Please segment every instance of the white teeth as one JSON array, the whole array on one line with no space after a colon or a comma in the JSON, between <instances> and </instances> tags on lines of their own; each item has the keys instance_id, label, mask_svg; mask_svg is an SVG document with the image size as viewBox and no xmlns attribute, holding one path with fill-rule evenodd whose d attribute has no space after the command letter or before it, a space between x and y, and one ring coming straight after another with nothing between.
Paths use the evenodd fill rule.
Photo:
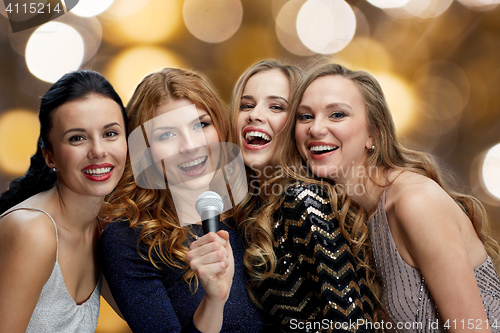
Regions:
<instances>
[{"instance_id":1,"label":"white teeth","mask_svg":"<svg viewBox=\"0 0 500 333\"><path fill-rule=\"evenodd\" d=\"M207 158L207 156L203 157L201 157L192 161L184 163L179 164L178 167L183 168L191 167L199 164L204 162Z\"/></svg>"},{"instance_id":2,"label":"white teeth","mask_svg":"<svg viewBox=\"0 0 500 333\"><path fill-rule=\"evenodd\" d=\"M262 132L258 131L250 131L252 132L247 132L244 138L248 140L252 138L257 138L259 137L269 142L271 139L269 136Z\"/></svg>"},{"instance_id":3,"label":"white teeth","mask_svg":"<svg viewBox=\"0 0 500 333\"><path fill-rule=\"evenodd\" d=\"M323 145L319 146L313 146L309 147L309 150L314 152L327 151L332 151L338 148L337 146Z\"/></svg>"},{"instance_id":4,"label":"white teeth","mask_svg":"<svg viewBox=\"0 0 500 333\"><path fill-rule=\"evenodd\" d=\"M112 168L113 167L104 167L106 168L88 169L83 170L84 173L91 175L102 175L110 172Z\"/></svg>"}]
</instances>

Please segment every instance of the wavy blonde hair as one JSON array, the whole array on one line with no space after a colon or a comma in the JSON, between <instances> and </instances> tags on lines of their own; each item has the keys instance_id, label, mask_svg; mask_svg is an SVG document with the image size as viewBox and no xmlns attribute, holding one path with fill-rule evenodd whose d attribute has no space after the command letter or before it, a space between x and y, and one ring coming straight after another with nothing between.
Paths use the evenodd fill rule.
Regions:
<instances>
[{"instance_id":1,"label":"wavy blonde hair","mask_svg":"<svg viewBox=\"0 0 500 333\"><path fill-rule=\"evenodd\" d=\"M482 204L475 198L452 189L454 178L450 171L442 169L432 155L405 148L397 139L395 127L390 111L380 84L371 74L363 71L354 71L338 64L324 64L311 69L301 82L291 106L291 116L294 121L285 127L286 135L295 142L295 124L297 108L307 87L317 78L330 75L338 75L352 81L358 88L364 100L368 123L368 128L375 141L375 149L369 150L365 165L367 169L372 166L380 167L384 171L396 168L414 172L430 178L440 185L454 200L467 215L472 222L478 236L484 244L489 255L498 263L500 248L498 243L488 233L488 217ZM380 285L376 278L372 261L371 244L369 243L367 223L367 213L358 205L351 201L349 197L342 197L345 202L343 209L346 219L341 218L340 222L349 230L349 240L353 246L354 255L361 260L360 265L366 268L368 284L379 301ZM299 157L297 149L288 145L282 153L289 160L295 160ZM351 210L345 210L348 205Z\"/></svg>"},{"instance_id":2,"label":"wavy blonde hair","mask_svg":"<svg viewBox=\"0 0 500 333\"><path fill-rule=\"evenodd\" d=\"M233 209L233 216L242 235L246 248L243 262L252 279L257 280L267 277L274 269L276 265L276 259L273 248L274 241L272 216L278 205L281 195L264 196L262 189L269 185L277 183L284 187L289 184L290 180L273 174L265 183L254 186L259 171L246 167L247 177L249 184L249 192L240 204ZM254 64L245 71L238 80L233 91L230 106L229 105L232 132L232 136L237 144L241 133L237 133L237 122L241 100L247 82L255 74L271 70L279 70L287 77L290 85L290 97L297 88L299 82L302 77L302 70L295 66L282 64L275 60L265 60ZM279 148L284 136L282 130L274 139L279 143L274 145ZM287 122L291 121L289 116Z\"/></svg>"},{"instance_id":3,"label":"wavy blonde hair","mask_svg":"<svg viewBox=\"0 0 500 333\"><path fill-rule=\"evenodd\" d=\"M198 286L198 279L194 273L189 267L186 257L189 248L186 241L193 236L187 227L181 226L177 217L170 189L145 189L137 186L130 161L128 158L123 176L116 189L107 199L103 214L108 220L127 219L131 228L141 228L141 233L137 247L142 242L149 245L148 258L155 267L159 267L152 257L153 251L165 264L185 270L184 279L188 284L194 281L195 290ZM160 71L147 75L137 87L127 106L129 134L136 128L155 117L156 108L172 100L181 99L188 99L198 107L208 112L218 133L221 143L230 140L229 125L229 119L226 108L213 85L204 75L187 69L167 68ZM158 172L159 178L163 176Z\"/></svg>"}]
</instances>

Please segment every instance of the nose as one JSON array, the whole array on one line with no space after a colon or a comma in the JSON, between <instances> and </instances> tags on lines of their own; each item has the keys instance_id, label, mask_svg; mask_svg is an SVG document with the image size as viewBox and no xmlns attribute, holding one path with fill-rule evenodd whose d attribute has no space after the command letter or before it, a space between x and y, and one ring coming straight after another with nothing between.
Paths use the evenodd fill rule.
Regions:
<instances>
[{"instance_id":1,"label":"nose","mask_svg":"<svg viewBox=\"0 0 500 333\"><path fill-rule=\"evenodd\" d=\"M191 153L195 152L198 148L204 145L206 145L206 141L204 135L201 133L188 133L190 134L183 135L182 139L180 143L179 152L182 153Z\"/></svg>"},{"instance_id":2,"label":"nose","mask_svg":"<svg viewBox=\"0 0 500 333\"><path fill-rule=\"evenodd\" d=\"M310 129L309 127L308 133L313 137L322 137L326 136L327 130L326 125L325 127L323 121L320 120L322 119L315 119L311 124Z\"/></svg>"},{"instance_id":3,"label":"nose","mask_svg":"<svg viewBox=\"0 0 500 333\"><path fill-rule=\"evenodd\" d=\"M90 149L88 154L88 158L91 159L97 159L102 158L107 156L107 152L101 141L102 140L95 139L97 140L92 140Z\"/></svg>"},{"instance_id":4,"label":"nose","mask_svg":"<svg viewBox=\"0 0 500 333\"><path fill-rule=\"evenodd\" d=\"M264 110L265 112L264 107L258 104L250 111L248 117L248 121L249 123L253 122L257 122L264 123L266 118L265 119Z\"/></svg>"}]
</instances>

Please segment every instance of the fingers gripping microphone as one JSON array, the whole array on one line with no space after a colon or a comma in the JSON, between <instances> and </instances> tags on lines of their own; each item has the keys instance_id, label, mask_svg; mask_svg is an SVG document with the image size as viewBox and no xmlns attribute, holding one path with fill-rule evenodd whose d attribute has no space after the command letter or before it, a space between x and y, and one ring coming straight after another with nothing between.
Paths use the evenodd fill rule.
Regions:
<instances>
[{"instance_id":1,"label":"fingers gripping microphone","mask_svg":"<svg viewBox=\"0 0 500 333\"><path fill-rule=\"evenodd\" d=\"M222 199L218 193L211 191L206 191L199 196L196 201L195 207L202 220L204 234L211 232L216 232L219 230L220 214L222 213L224 204Z\"/></svg>"}]
</instances>

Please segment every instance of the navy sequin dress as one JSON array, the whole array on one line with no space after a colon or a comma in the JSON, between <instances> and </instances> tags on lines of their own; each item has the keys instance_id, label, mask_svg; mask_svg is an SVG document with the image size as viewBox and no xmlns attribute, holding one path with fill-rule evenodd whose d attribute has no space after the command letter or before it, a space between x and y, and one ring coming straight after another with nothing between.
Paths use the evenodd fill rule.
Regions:
<instances>
[{"instance_id":1,"label":"navy sequin dress","mask_svg":"<svg viewBox=\"0 0 500 333\"><path fill-rule=\"evenodd\" d=\"M101 257L103 261L103 271L117 305L133 332L137 333L186 332L198 332L193 323L193 316L205 293L201 283L196 293L191 292L188 285L183 279L183 271L165 264L157 258L153 257L161 269L156 269L151 263L140 256L137 251L137 245L141 230L137 228L130 228L128 221L121 220L110 224L104 230L101 240ZM250 300L247 293L248 278L242 260L245 250L232 219L228 219L220 225L221 230L228 231L233 252L235 265L234 277L229 297L224 308L222 332L261 332L263 325L263 318L260 312ZM192 231L199 236L203 234L201 226L193 224ZM139 247L141 252L147 256L148 245L141 243Z\"/></svg>"},{"instance_id":2,"label":"navy sequin dress","mask_svg":"<svg viewBox=\"0 0 500 333\"><path fill-rule=\"evenodd\" d=\"M274 319L274 331L279 330L284 332L369 332L365 325L355 325L372 321L373 305L373 298L365 279L365 271L357 266L348 242L340 232L339 223L332 212L328 195L317 186L312 184L306 185L298 183L288 187L280 206L273 215L274 225L274 249L277 259L277 266L273 275L252 285L251 291L268 315Z\"/></svg>"}]
</instances>

